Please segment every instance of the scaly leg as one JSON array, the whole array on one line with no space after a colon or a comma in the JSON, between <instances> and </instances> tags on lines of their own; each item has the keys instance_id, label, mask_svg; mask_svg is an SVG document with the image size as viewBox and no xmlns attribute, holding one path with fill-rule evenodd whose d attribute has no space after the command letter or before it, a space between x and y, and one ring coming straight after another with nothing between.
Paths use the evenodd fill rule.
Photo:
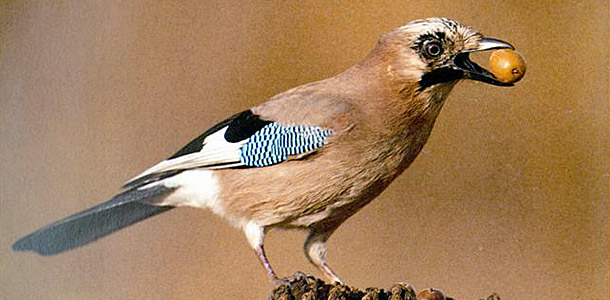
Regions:
<instances>
[{"instance_id":1,"label":"scaly leg","mask_svg":"<svg viewBox=\"0 0 610 300\"><path fill-rule=\"evenodd\" d=\"M269 261L266 256L263 244L265 233L265 229L254 222L250 222L245 225L243 229L247 239L251 246L254 250L261 263L265 269L274 287L276 287L284 283L283 280L278 278L275 273Z\"/></svg>"},{"instance_id":2,"label":"scaly leg","mask_svg":"<svg viewBox=\"0 0 610 300\"><path fill-rule=\"evenodd\" d=\"M254 248L254 250L258 257L261 263L265 269L269 278L273 281L274 281L278 278L277 277L271 265L266 256L263 245L257 246L259 247Z\"/></svg>"},{"instance_id":3,"label":"scaly leg","mask_svg":"<svg viewBox=\"0 0 610 300\"><path fill-rule=\"evenodd\" d=\"M343 283L342 282L334 271L329 266L326 261L326 257L327 247L326 243L330 235L333 231L320 232L313 230L311 230L305 242L304 247L305 256L309 259L309 261L319 269L324 275L326 277L333 282Z\"/></svg>"}]
</instances>

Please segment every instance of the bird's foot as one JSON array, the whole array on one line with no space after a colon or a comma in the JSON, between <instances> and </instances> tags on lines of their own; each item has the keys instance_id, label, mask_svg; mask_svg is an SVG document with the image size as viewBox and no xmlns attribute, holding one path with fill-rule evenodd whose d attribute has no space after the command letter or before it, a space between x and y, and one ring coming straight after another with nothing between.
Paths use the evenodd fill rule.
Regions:
<instances>
[{"instance_id":1,"label":"bird's foot","mask_svg":"<svg viewBox=\"0 0 610 300\"><path fill-rule=\"evenodd\" d=\"M284 285L288 285L290 284L290 280L287 278L282 278L274 277L272 280L272 284L274 289L280 286Z\"/></svg>"},{"instance_id":2,"label":"bird's foot","mask_svg":"<svg viewBox=\"0 0 610 300\"><path fill-rule=\"evenodd\" d=\"M276 288L282 285L290 285L291 283L299 281L307 278L307 274L299 271L297 272L296 272L292 275L287 277L281 278L277 277L273 277L272 280L273 287Z\"/></svg>"}]
</instances>

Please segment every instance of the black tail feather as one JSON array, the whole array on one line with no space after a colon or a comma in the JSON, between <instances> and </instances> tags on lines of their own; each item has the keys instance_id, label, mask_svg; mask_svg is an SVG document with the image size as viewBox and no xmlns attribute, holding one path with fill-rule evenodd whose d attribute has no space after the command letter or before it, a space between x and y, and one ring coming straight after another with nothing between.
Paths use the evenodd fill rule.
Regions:
<instances>
[{"instance_id":1,"label":"black tail feather","mask_svg":"<svg viewBox=\"0 0 610 300\"><path fill-rule=\"evenodd\" d=\"M32 251L45 256L58 254L65 251L87 244L123 228L173 208L168 206L157 206L146 204L141 200L152 200L159 197L163 197L171 193L174 189L164 187L161 185L141 190L133 189L122 193L103 203L80 212L44 227L22 238L13 244L12 248L16 251Z\"/></svg>"}]
</instances>

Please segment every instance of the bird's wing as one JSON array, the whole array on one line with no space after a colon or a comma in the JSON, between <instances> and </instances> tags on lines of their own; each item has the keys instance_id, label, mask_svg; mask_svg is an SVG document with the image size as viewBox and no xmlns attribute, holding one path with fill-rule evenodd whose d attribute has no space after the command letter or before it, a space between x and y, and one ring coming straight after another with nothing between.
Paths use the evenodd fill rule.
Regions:
<instances>
[{"instance_id":1,"label":"bird's wing","mask_svg":"<svg viewBox=\"0 0 610 300\"><path fill-rule=\"evenodd\" d=\"M249 109L218 124L188 144L174 155L148 169L125 184L123 188L132 188L144 185L189 169L198 168L214 169L240 167L264 167L280 163L289 160L303 157L323 147L327 143L327 138L333 134L333 130L311 125L288 124L262 119Z\"/></svg>"}]
</instances>

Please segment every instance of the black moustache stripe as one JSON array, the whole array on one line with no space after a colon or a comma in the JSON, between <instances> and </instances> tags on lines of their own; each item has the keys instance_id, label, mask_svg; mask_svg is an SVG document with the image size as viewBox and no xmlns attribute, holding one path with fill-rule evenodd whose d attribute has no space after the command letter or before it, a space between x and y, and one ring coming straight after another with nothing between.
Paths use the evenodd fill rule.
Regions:
<instances>
[{"instance_id":1,"label":"black moustache stripe","mask_svg":"<svg viewBox=\"0 0 610 300\"><path fill-rule=\"evenodd\" d=\"M421 78L419 82L419 91L423 90L428 87L432 86L436 84L458 80L464 78L464 73L463 71L448 67L443 67L430 72L425 73Z\"/></svg>"}]
</instances>

